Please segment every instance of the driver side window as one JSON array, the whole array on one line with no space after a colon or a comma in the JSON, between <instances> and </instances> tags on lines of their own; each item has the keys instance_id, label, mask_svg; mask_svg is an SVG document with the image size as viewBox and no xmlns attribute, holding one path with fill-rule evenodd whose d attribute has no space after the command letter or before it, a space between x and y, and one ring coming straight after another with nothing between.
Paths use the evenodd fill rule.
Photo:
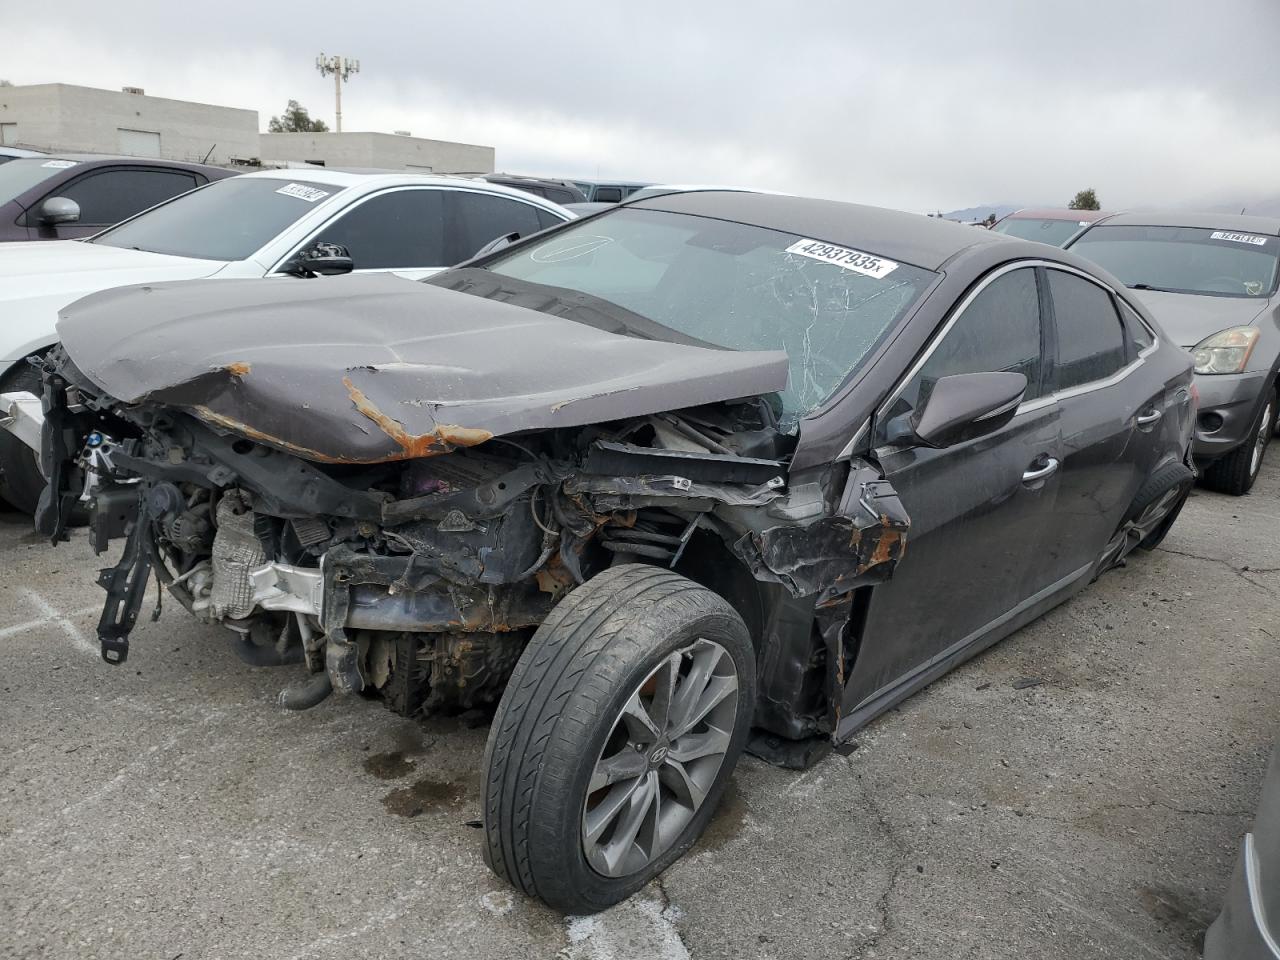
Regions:
<instances>
[{"instance_id":1,"label":"driver side window","mask_svg":"<svg viewBox=\"0 0 1280 960\"><path fill-rule=\"evenodd\" d=\"M449 261L444 248L445 235L442 191L435 189L392 190L373 196L344 213L335 221L325 226L308 242L307 247L319 241L338 244L347 249L354 263L354 269L407 269L447 266Z\"/></svg>"},{"instance_id":2,"label":"driver side window","mask_svg":"<svg viewBox=\"0 0 1280 960\"><path fill-rule=\"evenodd\" d=\"M1042 337L1039 295L1035 268L1027 267L1014 270L997 278L983 288L956 319L895 403L891 415L922 409L938 379L951 375L991 372L1015 372L1024 374L1029 382L1023 400L1034 399L1042 394Z\"/></svg>"}]
</instances>

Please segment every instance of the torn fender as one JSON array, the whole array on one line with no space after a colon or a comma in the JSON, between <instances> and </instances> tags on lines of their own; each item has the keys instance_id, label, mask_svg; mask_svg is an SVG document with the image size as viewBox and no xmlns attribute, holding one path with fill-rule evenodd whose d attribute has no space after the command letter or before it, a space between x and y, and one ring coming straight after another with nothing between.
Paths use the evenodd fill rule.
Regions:
<instances>
[{"instance_id":1,"label":"torn fender","mask_svg":"<svg viewBox=\"0 0 1280 960\"><path fill-rule=\"evenodd\" d=\"M910 520L894 488L871 467L855 468L848 480L840 506L835 512L819 515L809 523L783 523L747 533L733 544L734 550L759 580L781 584L795 597L815 596L821 606L861 585L889 579L905 551Z\"/></svg>"}]
</instances>

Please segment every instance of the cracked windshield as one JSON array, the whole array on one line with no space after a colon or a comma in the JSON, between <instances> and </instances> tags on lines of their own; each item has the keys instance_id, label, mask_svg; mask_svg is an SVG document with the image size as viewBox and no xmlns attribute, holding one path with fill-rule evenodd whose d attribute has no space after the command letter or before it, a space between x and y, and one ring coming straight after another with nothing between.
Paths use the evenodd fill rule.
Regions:
<instances>
[{"instance_id":1,"label":"cracked windshield","mask_svg":"<svg viewBox=\"0 0 1280 960\"><path fill-rule=\"evenodd\" d=\"M932 280L932 272L874 255L774 230L720 220L659 211L624 209L565 231L490 266L493 273L539 284L581 292L610 302L698 341L735 350L783 350L790 359L790 380L782 396L785 422L792 424L822 403L863 361Z\"/></svg>"}]
</instances>

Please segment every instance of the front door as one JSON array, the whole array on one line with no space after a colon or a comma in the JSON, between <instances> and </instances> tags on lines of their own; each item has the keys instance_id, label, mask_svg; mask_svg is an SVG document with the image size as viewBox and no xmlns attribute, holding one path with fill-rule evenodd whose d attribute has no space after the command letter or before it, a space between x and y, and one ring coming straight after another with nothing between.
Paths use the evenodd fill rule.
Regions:
<instances>
[{"instance_id":1,"label":"front door","mask_svg":"<svg viewBox=\"0 0 1280 960\"><path fill-rule=\"evenodd\" d=\"M1017 612L1027 599L1045 586L1046 571L1041 554L1057 492L1061 455L1057 407L1042 395L1047 337L1042 324L1038 278L1034 266L997 270L966 298L879 422L921 408L938 378L955 374L1006 371L1024 373L1029 384L1015 417L997 432L943 449L909 446L876 450L882 468L912 521L905 553L889 582L872 587L856 659L846 684L842 715L847 718L954 656L968 644Z\"/></svg>"}]
</instances>

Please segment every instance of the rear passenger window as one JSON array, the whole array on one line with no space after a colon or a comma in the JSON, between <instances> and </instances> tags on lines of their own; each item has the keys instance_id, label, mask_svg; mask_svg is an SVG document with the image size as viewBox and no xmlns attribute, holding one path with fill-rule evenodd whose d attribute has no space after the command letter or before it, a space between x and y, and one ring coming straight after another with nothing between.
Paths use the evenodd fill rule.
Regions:
<instances>
[{"instance_id":1,"label":"rear passenger window","mask_svg":"<svg viewBox=\"0 0 1280 960\"><path fill-rule=\"evenodd\" d=\"M539 208L537 211L538 222L541 229L546 229L564 222L561 218L554 215L548 211Z\"/></svg>"},{"instance_id":2,"label":"rear passenger window","mask_svg":"<svg viewBox=\"0 0 1280 960\"><path fill-rule=\"evenodd\" d=\"M1128 332L1130 341L1135 349L1134 353L1138 353L1154 344L1154 337L1150 330L1133 309L1121 301L1121 310Z\"/></svg>"},{"instance_id":3,"label":"rear passenger window","mask_svg":"<svg viewBox=\"0 0 1280 960\"><path fill-rule=\"evenodd\" d=\"M1126 363L1125 332L1109 292L1082 277L1050 269L1048 274L1058 340L1056 387L1062 390L1106 378L1122 369Z\"/></svg>"},{"instance_id":4,"label":"rear passenger window","mask_svg":"<svg viewBox=\"0 0 1280 960\"><path fill-rule=\"evenodd\" d=\"M515 233L525 237L542 229L538 208L531 204L495 195L457 191L450 191L451 201L454 205L454 215L451 220L454 246L451 262L457 263L470 258L481 248L497 238Z\"/></svg>"},{"instance_id":5,"label":"rear passenger window","mask_svg":"<svg viewBox=\"0 0 1280 960\"><path fill-rule=\"evenodd\" d=\"M1028 383L1024 399L1029 400L1040 396L1041 366L1041 323L1037 283L1034 268L1024 268L1002 275L987 285L963 311L904 391L893 413L919 409L927 400L937 380L952 375L988 372L1017 372L1027 376Z\"/></svg>"},{"instance_id":6,"label":"rear passenger window","mask_svg":"<svg viewBox=\"0 0 1280 960\"><path fill-rule=\"evenodd\" d=\"M594 202L620 202L623 196L621 188L613 187L598 187L595 192L593 199Z\"/></svg>"}]
</instances>

